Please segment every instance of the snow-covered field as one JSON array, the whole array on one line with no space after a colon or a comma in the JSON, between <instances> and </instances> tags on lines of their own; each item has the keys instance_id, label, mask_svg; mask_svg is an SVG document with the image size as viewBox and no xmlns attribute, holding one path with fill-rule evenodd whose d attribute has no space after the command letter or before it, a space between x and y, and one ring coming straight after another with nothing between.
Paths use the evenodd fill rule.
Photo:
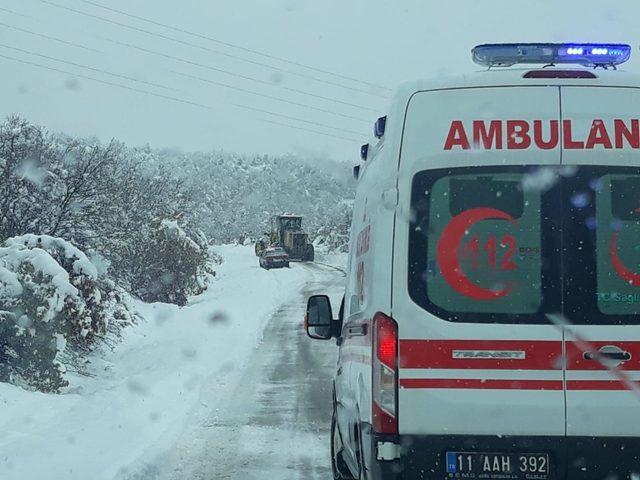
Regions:
<instances>
[{"instance_id":1,"label":"snow-covered field","mask_svg":"<svg viewBox=\"0 0 640 480\"><path fill-rule=\"evenodd\" d=\"M260 269L251 247L223 246L216 249L225 259L209 291L194 299L184 308L161 304L137 305L145 320L125 332L125 337L115 350L92 362L93 377L70 377L71 388L64 395L48 395L25 391L13 386L0 383L0 479L7 480L65 479L115 479L140 458L147 458L169 449L186 425L204 409L215 407L204 403L201 394L204 387L208 390L207 401L211 402L211 388L217 386L222 394L236 383L249 354L260 341L266 320L280 306L298 295L311 273L303 265L293 264L291 269L268 271Z\"/></svg>"}]
</instances>

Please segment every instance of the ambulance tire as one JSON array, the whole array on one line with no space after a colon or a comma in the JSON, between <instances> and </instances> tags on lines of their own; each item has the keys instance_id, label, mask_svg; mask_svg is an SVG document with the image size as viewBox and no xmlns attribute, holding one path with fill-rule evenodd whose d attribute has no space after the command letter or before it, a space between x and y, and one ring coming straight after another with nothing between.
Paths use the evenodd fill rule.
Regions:
<instances>
[{"instance_id":1,"label":"ambulance tire","mask_svg":"<svg viewBox=\"0 0 640 480\"><path fill-rule=\"evenodd\" d=\"M351 474L342 456L343 452L342 444L339 437L339 433L337 429L337 423L336 419L335 406L334 407L332 416L331 429L331 467L334 480L356 480Z\"/></svg>"}]
</instances>

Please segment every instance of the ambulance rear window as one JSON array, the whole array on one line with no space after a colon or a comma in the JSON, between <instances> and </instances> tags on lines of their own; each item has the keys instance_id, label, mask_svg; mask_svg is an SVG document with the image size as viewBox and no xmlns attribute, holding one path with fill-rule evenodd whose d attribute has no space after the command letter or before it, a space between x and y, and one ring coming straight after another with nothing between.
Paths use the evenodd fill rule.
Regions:
<instances>
[{"instance_id":1,"label":"ambulance rear window","mask_svg":"<svg viewBox=\"0 0 640 480\"><path fill-rule=\"evenodd\" d=\"M607 314L636 314L640 312L640 175L606 175L599 178L596 190L596 207L595 226L599 225L603 228L596 228L597 274L597 298L598 310Z\"/></svg>"},{"instance_id":2,"label":"ambulance rear window","mask_svg":"<svg viewBox=\"0 0 640 480\"><path fill-rule=\"evenodd\" d=\"M547 314L562 313L570 323L611 325L640 324L640 167L590 166L568 167L470 167L422 171L414 176L412 187L413 220L410 224L408 291L414 302L440 318L450 321L484 323L548 323Z\"/></svg>"},{"instance_id":3,"label":"ambulance rear window","mask_svg":"<svg viewBox=\"0 0 640 480\"><path fill-rule=\"evenodd\" d=\"M414 267L422 271L426 296L422 298L431 308L450 320L482 321L497 321L499 316L506 322L509 318L534 315L542 304L541 263L541 220L540 211L541 193L537 191L522 191L522 172L503 169L493 172L477 172L478 168L425 172L417 175L414 184L414 204L419 211L421 222L416 228L429 234L415 238L420 244L424 262Z\"/></svg>"}]
</instances>

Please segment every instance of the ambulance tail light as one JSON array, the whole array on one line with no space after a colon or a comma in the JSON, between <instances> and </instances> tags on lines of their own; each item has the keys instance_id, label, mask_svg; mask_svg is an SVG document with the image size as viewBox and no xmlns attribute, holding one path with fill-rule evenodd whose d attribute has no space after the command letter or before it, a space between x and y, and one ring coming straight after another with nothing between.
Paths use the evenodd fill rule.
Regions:
<instances>
[{"instance_id":1,"label":"ambulance tail light","mask_svg":"<svg viewBox=\"0 0 640 480\"><path fill-rule=\"evenodd\" d=\"M397 396L398 388L398 328L396 322L391 318L379 312L373 318L373 338L372 397L373 401L372 410L372 424L374 432L386 434L398 434Z\"/></svg>"}]
</instances>

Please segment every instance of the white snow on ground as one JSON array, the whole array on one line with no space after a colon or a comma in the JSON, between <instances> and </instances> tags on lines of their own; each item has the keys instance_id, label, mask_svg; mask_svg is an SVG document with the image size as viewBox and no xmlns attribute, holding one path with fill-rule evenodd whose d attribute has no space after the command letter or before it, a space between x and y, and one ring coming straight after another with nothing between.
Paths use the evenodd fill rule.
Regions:
<instances>
[{"instance_id":1,"label":"white snow on ground","mask_svg":"<svg viewBox=\"0 0 640 480\"><path fill-rule=\"evenodd\" d=\"M196 410L216 407L201 404L201 389L217 384L222 391L235 382L249 353L259 343L266 320L281 305L294 298L305 284L309 271L300 265L292 263L292 268L267 271L260 269L250 246L224 246L215 249L225 258L209 291L193 299L184 309L165 304L137 305L146 320L126 331L122 343L102 360L94 360L94 377L71 377L71 390L64 395L48 395L26 391L6 384L0 385L0 480L73 479L114 479L120 476L139 459L168 449L186 425L193 421Z\"/></svg>"}]
</instances>

